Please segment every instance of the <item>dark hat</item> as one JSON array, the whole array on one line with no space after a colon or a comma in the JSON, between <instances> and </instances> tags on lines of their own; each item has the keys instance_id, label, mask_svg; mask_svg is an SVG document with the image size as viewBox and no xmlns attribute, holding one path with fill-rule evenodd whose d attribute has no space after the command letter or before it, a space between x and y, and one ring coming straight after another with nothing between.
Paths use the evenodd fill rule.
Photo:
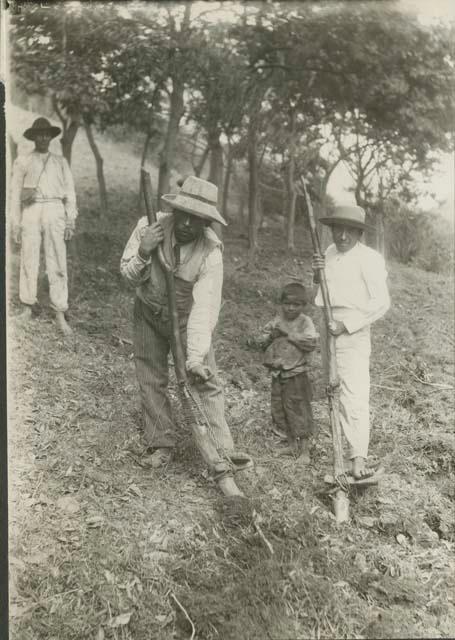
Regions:
<instances>
[{"instance_id":1,"label":"dark hat","mask_svg":"<svg viewBox=\"0 0 455 640\"><path fill-rule=\"evenodd\" d=\"M24 133L24 137L30 140L34 141L37 134L40 133L49 133L53 139L61 133L61 128L54 126L45 118L39 117L33 122L32 127L28 128Z\"/></svg>"},{"instance_id":2,"label":"dark hat","mask_svg":"<svg viewBox=\"0 0 455 640\"><path fill-rule=\"evenodd\" d=\"M319 218L319 222L329 226L339 224L349 226L363 230L368 226L365 222L365 212L362 207L351 205L353 206L336 206L330 215Z\"/></svg>"}]
</instances>

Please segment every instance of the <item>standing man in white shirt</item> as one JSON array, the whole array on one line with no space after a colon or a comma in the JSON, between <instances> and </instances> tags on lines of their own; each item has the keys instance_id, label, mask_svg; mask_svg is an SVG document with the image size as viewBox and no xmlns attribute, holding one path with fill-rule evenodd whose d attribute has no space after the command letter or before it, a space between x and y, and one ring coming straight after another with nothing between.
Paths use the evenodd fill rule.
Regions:
<instances>
[{"instance_id":1,"label":"standing man in white shirt","mask_svg":"<svg viewBox=\"0 0 455 640\"><path fill-rule=\"evenodd\" d=\"M223 277L222 244L209 225L213 222L227 225L217 209L217 187L210 182L191 176L184 181L178 194L163 195L162 199L172 207L172 213L157 212L157 223L149 225L145 216L140 219L125 248L120 267L123 277L137 289L134 310L134 348L137 380L140 388L145 434L149 449L153 450L150 461L153 467L161 466L170 460L175 443L175 427L167 392L168 378L168 357L170 350L170 326L165 278L158 260L156 249L161 242L166 259L174 268L176 298L181 331L186 350L186 369L193 379L199 381L198 390L202 405L210 425L211 434L219 451L227 455L235 466L241 468L251 463L249 456L235 451L231 433L224 416L224 395L217 375L212 343L212 336L220 312Z\"/></svg>"},{"instance_id":2,"label":"standing man in white shirt","mask_svg":"<svg viewBox=\"0 0 455 640\"><path fill-rule=\"evenodd\" d=\"M313 256L314 283L318 284L318 269L324 267L334 319L328 331L336 337L336 356L340 387L340 419L342 428L350 448L349 456L352 462L352 474L357 480L373 475L366 465L370 437L369 398L370 384L369 363L371 347L370 340L370 325L386 313L390 306L390 300L386 282L387 276L384 259L379 253L359 241L365 228L365 211L359 206L337 206L329 216L320 218L320 222L330 226L334 242L326 250L325 257L318 255ZM320 307L324 304L319 286L314 303ZM321 342L326 337L324 322L321 331ZM324 358L326 351L323 343L320 348Z\"/></svg>"},{"instance_id":3,"label":"standing man in white shirt","mask_svg":"<svg viewBox=\"0 0 455 640\"><path fill-rule=\"evenodd\" d=\"M68 288L66 250L66 242L70 240L74 233L77 214L75 189L71 171L65 157L49 152L50 140L61 133L61 128L51 125L47 118L38 118L24 133L24 137L35 143L35 149L28 156L19 156L14 163L11 190L11 221L14 240L21 245L19 296L24 308L21 319L29 320L32 316L32 308L37 302L37 286L39 269L41 241L43 241L51 305L55 312L58 327L66 336L72 332L64 317L68 307Z\"/></svg>"}]
</instances>

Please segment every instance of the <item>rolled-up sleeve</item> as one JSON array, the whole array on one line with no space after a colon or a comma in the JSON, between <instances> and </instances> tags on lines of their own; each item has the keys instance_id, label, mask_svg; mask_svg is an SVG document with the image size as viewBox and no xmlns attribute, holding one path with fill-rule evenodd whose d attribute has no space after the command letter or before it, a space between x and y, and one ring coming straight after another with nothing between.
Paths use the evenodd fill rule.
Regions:
<instances>
[{"instance_id":1,"label":"rolled-up sleeve","mask_svg":"<svg viewBox=\"0 0 455 640\"><path fill-rule=\"evenodd\" d=\"M150 264L150 259L144 260L138 253L138 251L143 231L148 226L147 218L143 217L139 221L136 227L130 237L122 255L120 266L120 271L123 278L132 286L138 286L144 281L146 265Z\"/></svg>"},{"instance_id":2,"label":"rolled-up sleeve","mask_svg":"<svg viewBox=\"0 0 455 640\"><path fill-rule=\"evenodd\" d=\"M187 326L187 367L190 368L196 364L201 364L208 353L211 344L212 334L218 320L221 304L223 277L223 266L221 248L215 247L204 262L197 280L193 288L193 303Z\"/></svg>"}]
</instances>

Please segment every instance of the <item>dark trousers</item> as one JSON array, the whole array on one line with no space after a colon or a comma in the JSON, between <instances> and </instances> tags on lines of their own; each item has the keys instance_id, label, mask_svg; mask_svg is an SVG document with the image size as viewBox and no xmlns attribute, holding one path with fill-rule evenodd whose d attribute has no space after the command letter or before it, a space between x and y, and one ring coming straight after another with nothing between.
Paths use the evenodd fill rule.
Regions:
<instances>
[{"instance_id":1,"label":"dark trousers","mask_svg":"<svg viewBox=\"0 0 455 640\"><path fill-rule=\"evenodd\" d=\"M169 324L160 320L159 316L140 300L136 298L134 310L134 349L136 374L140 390L142 409L144 421L144 433L150 447L173 447L175 443L175 422L172 415L171 404L167 391L168 381L168 359L170 350L169 331ZM218 450L229 452L234 450L232 437L224 416L224 394L216 373L216 365L213 351L211 348L205 362L211 369L214 375L207 384L203 383L196 385L201 404L210 426L210 433Z\"/></svg>"},{"instance_id":2,"label":"dark trousers","mask_svg":"<svg viewBox=\"0 0 455 640\"><path fill-rule=\"evenodd\" d=\"M315 434L315 427L311 404L312 394L311 383L306 372L302 372L294 376L285 378L280 376L272 377L271 398L271 411L273 421L278 428L286 433L291 441L298 438L306 439Z\"/></svg>"}]
</instances>

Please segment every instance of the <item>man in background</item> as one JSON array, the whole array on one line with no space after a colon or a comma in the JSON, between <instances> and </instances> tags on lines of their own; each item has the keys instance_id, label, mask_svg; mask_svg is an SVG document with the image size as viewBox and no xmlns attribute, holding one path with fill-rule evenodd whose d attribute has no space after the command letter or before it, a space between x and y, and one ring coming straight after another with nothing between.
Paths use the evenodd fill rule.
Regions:
<instances>
[{"instance_id":1,"label":"man in background","mask_svg":"<svg viewBox=\"0 0 455 640\"><path fill-rule=\"evenodd\" d=\"M59 329L65 336L72 333L64 315L68 308L68 290L66 242L70 240L74 233L77 214L75 189L71 171L65 158L49 151L50 140L61 133L61 128L51 125L47 118L37 118L31 127L24 132L24 137L34 142L36 148L26 156L18 156L13 167L11 194L11 221L13 237L16 243L21 244L19 296L24 308L20 319L27 321L32 318L32 308L37 302L37 292L41 243L43 242L51 305L56 315L56 322Z\"/></svg>"}]
</instances>

